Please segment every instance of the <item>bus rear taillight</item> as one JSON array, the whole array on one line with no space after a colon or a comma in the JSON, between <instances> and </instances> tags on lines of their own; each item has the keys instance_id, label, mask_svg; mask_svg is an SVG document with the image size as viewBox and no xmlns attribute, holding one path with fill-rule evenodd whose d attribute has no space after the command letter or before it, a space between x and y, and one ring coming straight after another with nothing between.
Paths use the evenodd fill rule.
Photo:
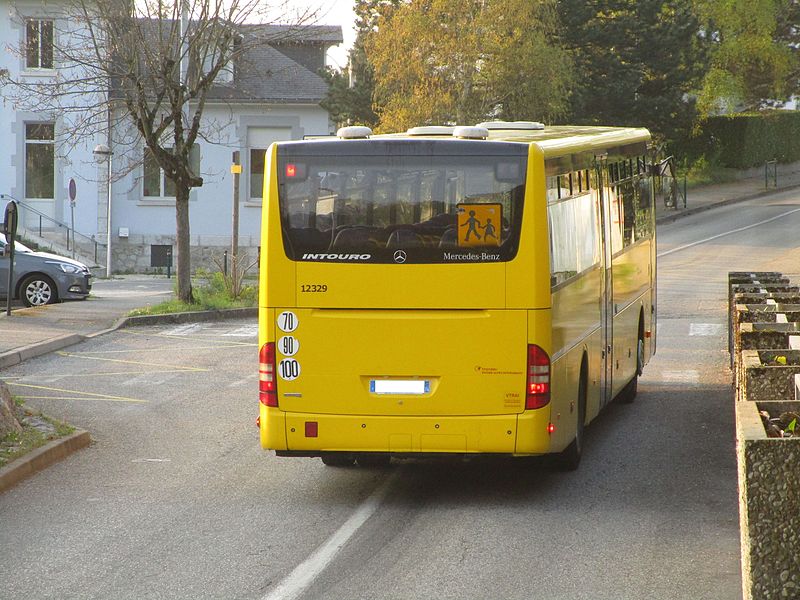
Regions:
<instances>
[{"instance_id":1,"label":"bus rear taillight","mask_svg":"<svg viewBox=\"0 0 800 600\"><path fill-rule=\"evenodd\" d=\"M527 372L526 409L537 409L546 406L550 400L550 360L548 355L543 349L536 345L529 344L528 349Z\"/></svg>"},{"instance_id":2,"label":"bus rear taillight","mask_svg":"<svg viewBox=\"0 0 800 600\"><path fill-rule=\"evenodd\" d=\"M260 402L266 406L276 407L278 406L275 376L276 370L276 364L275 343L271 342L262 346L259 355L259 394Z\"/></svg>"}]
</instances>

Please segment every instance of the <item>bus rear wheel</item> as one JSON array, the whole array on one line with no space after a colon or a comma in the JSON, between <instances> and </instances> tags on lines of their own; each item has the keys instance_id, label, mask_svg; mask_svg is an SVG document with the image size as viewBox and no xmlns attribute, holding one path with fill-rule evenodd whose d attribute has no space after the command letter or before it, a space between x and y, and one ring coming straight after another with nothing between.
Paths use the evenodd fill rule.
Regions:
<instances>
[{"instance_id":1,"label":"bus rear wheel","mask_svg":"<svg viewBox=\"0 0 800 600\"><path fill-rule=\"evenodd\" d=\"M586 409L587 386L586 382L587 378L587 372L585 361L581 369L581 374L578 393L578 411L575 438L569 446L557 456L557 468L561 471L573 471L577 469L580 463L582 457L584 437Z\"/></svg>"},{"instance_id":2,"label":"bus rear wheel","mask_svg":"<svg viewBox=\"0 0 800 600\"><path fill-rule=\"evenodd\" d=\"M628 404L634 401L638 392L638 377L643 373L644 359L644 341L640 326L640 332L637 345L637 361L636 372L631 380L623 389L619 395L620 402Z\"/></svg>"}]
</instances>

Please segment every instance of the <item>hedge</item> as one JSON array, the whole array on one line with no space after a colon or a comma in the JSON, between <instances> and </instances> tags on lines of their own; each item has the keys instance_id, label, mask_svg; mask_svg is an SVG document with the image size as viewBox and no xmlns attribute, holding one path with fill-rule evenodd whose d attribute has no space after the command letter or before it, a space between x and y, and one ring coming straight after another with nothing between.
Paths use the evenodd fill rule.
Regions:
<instances>
[{"instance_id":1,"label":"hedge","mask_svg":"<svg viewBox=\"0 0 800 600\"><path fill-rule=\"evenodd\" d=\"M759 113L745 113L711 117L700 123L700 132L695 138L692 145L709 159L713 157L720 166L742 169L763 165L766 161L775 160L781 163L800 161L800 111L773 110Z\"/></svg>"}]
</instances>

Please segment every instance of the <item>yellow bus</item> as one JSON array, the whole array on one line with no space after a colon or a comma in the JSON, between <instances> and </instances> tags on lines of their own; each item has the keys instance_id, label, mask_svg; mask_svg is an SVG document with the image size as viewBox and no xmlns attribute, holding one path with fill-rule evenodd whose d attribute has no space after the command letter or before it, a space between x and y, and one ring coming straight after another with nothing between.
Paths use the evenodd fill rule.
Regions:
<instances>
[{"instance_id":1,"label":"yellow bus","mask_svg":"<svg viewBox=\"0 0 800 600\"><path fill-rule=\"evenodd\" d=\"M637 128L548 126L533 122L490 122L468 127L417 127L403 134L374 136L367 127L342 128L334 138L274 143L267 151L263 202L259 314L260 442L279 456L320 457L326 465L377 464L395 458L485 454L523 456L554 454L564 469L576 469L581 457L585 428L615 396L630 402L636 394L638 376L655 351L656 315L655 224L649 131Z\"/></svg>"}]
</instances>

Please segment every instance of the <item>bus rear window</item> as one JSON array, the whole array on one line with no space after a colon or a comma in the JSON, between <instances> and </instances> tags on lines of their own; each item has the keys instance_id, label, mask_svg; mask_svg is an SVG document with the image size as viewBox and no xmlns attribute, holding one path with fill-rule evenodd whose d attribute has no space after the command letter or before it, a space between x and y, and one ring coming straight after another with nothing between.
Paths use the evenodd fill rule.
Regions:
<instances>
[{"instance_id":1,"label":"bus rear window","mask_svg":"<svg viewBox=\"0 0 800 600\"><path fill-rule=\"evenodd\" d=\"M303 154L301 144L278 150L279 199L285 250L288 257L297 261L392 263L463 263L508 261L516 255L519 241L524 195L526 156L524 148L504 155L448 155L410 151L412 144L401 146L407 152L398 152L396 146L375 142L375 152L361 155L323 155L319 152Z\"/></svg>"}]
</instances>

